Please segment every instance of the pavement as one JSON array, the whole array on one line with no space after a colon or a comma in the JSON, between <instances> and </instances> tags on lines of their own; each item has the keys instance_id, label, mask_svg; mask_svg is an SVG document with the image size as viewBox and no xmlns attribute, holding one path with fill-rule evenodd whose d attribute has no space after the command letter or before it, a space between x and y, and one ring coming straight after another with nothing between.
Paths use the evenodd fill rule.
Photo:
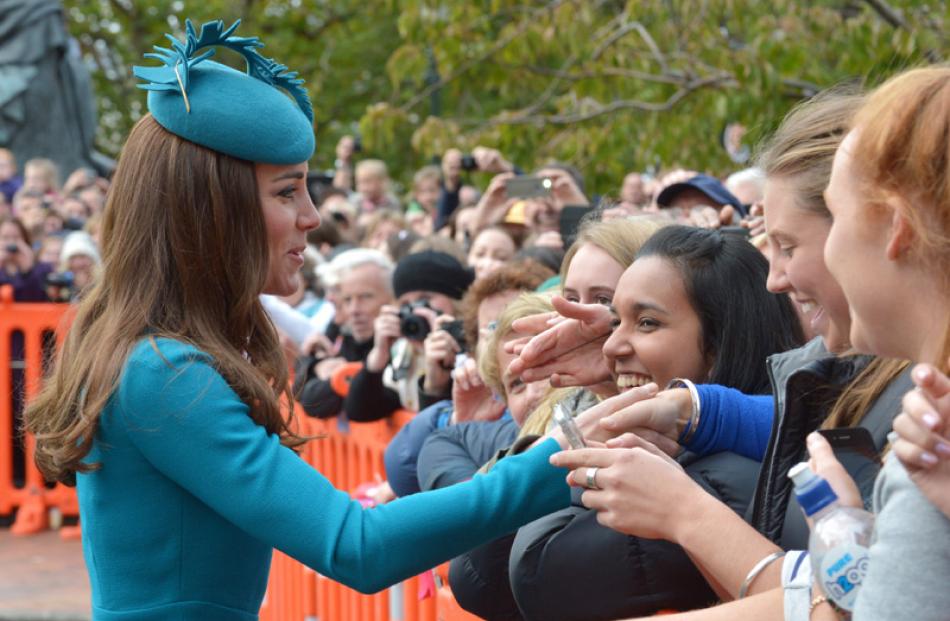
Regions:
<instances>
[{"instance_id":1,"label":"pavement","mask_svg":"<svg viewBox=\"0 0 950 621\"><path fill-rule=\"evenodd\" d=\"M51 531L29 536L13 536L7 528L0 528L0 621L90 621L90 589L83 559L80 541L63 541L57 532Z\"/></svg>"}]
</instances>

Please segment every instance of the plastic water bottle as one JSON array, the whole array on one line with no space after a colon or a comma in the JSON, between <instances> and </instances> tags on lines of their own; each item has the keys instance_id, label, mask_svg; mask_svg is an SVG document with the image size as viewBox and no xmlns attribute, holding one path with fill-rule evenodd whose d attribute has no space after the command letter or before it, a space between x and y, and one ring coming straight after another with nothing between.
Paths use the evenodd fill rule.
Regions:
<instances>
[{"instance_id":1,"label":"plastic water bottle","mask_svg":"<svg viewBox=\"0 0 950 621\"><path fill-rule=\"evenodd\" d=\"M860 587L867 573L869 561L869 549L875 516L864 510L840 505L837 496L827 481L816 475L804 461L793 467L787 476L793 481L797 500L807 516L813 519L814 524L809 539L809 552L816 581L826 596L842 609L849 612L853 610Z\"/></svg>"}]
</instances>

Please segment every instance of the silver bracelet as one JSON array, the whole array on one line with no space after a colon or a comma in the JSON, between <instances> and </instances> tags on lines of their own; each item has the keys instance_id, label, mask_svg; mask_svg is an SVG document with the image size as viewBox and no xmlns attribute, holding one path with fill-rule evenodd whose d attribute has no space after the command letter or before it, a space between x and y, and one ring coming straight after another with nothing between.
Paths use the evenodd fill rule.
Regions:
<instances>
[{"instance_id":1,"label":"silver bracelet","mask_svg":"<svg viewBox=\"0 0 950 621\"><path fill-rule=\"evenodd\" d=\"M745 597L751 585L755 579L766 567L776 560L785 556L786 551L777 551L768 555L759 561L749 572L740 587L737 600Z\"/></svg>"},{"instance_id":2,"label":"silver bracelet","mask_svg":"<svg viewBox=\"0 0 950 621\"><path fill-rule=\"evenodd\" d=\"M692 440L698 428L700 422L701 406L698 390L695 385L691 380L682 378L674 378L667 384L666 389L680 387L684 387L688 390L691 400L691 415L677 443L685 446Z\"/></svg>"}]
</instances>

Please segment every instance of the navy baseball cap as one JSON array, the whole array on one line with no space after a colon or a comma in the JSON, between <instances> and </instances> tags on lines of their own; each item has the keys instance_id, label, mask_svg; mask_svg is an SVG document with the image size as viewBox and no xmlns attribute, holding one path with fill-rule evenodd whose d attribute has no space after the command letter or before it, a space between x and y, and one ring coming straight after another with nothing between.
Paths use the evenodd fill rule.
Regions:
<instances>
[{"instance_id":1,"label":"navy baseball cap","mask_svg":"<svg viewBox=\"0 0 950 621\"><path fill-rule=\"evenodd\" d=\"M699 174L685 181L673 184L663 189L657 197L656 201L659 206L664 207L669 206L676 195L688 188L692 188L701 192L720 205L732 205L740 216L747 216L747 209L718 179L704 174Z\"/></svg>"}]
</instances>

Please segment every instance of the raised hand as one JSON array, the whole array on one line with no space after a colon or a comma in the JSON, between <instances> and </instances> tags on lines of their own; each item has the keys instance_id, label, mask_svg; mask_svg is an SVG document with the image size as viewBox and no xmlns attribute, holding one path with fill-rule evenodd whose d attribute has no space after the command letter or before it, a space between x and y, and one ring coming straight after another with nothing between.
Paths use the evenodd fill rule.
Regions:
<instances>
[{"instance_id":1,"label":"raised hand","mask_svg":"<svg viewBox=\"0 0 950 621\"><path fill-rule=\"evenodd\" d=\"M381 372L390 361L390 349L400 336L400 321L398 315L398 310L395 306L385 305L381 308L380 313L374 321L374 345L366 360L366 369L371 372Z\"/></svg>"},{"instance_id":2,"label":"raised hand","mask_svg":"<svg viewBox=\"0 0 950 621\"><path fill-rule=\"evenodd\" d=\"M911 376L917 388L904 395L902 413L894 420L895 439L892 445L894 452L904 465L911 478L930 501L950 518L950 441L947 437L950 433L950 378L931 365L919 364L914 369Z\"/></svg>"},{"instance_id":3,"label":"raised hand","mask_svg":"<svg viewBox=\"0 0 950 621\"><path fill-rule=\"evenodd\" d=\"M502 221L509 207L505 181L515 176L512 172L505 172L493 177L475 208L475 226L476 230Z\"/></svg>"},{"instance_id":4,"label":"raised hand","mask_svg":"<svg viewBox=\"0 0 950 621\"><path fill-rule=\"evenodd\" d=\"M559 210L568 205L575 206L584 206L589 205L589 201L580 189L570 174L565 171L559 170L550 170L545 172L545 176L552 181L551 194L555 207Z\"/></svg>"},{"instance_id":5,"label":"raised hand","mask_svg":"<svg viewBox=\"0 0 950 621\"><path fill-rule=\"evenodd\" d=\"M644 400L653 398L657 392L657 386L652 383L640 387L628 390L622 393L603 400L596 405L577 415L574 420L580 431L584 437L585 441L605 442L619 434L615 431L606 429L601 423L602 419Z\"/></svg>"},{"instance_id":6,"label":"raised hand","mask_svg":"<svg viewBox=\"0 0 950 621\"><path fill-rule=\"evenodd\" d=\"M587 305L567 301L556 295L552 301L556 310L563 319L555 322L554 318L546 319L552 325L532 338L520 351L519 356L509 365L508 373L519 375L526 381L536 381L550 377L551 384L556 387L591 386L612 380L610 371L602 354L602 347L610 333L613 316L605 306L593 304ZM525 318L523 325L516 321L513 327L517 331L537 329L540 320L537 316Z\"/></svg>"},{"instance_id":7,"label":"raised hand","mask_svg":"<svg viewBox=\"0 0 950 621\"><path fill-rule=\"evenodd\" d=\"M835 456L832 447L822 435L813 431L807 438L807 446L810 457L809 464L812 471L829 483L842 505L858 508L863 508L864 504L859 490L853 479Z\"/></svg>"},{"instance_id":8,"label":"raised hand","mask_svg":"<svg viewBox=\"0 0 950 621\"><path fill-rule=\"evenodd\" d=\"M432 329L425 339L424 344L424 351L426 372L423 387L427 394L442 394L448 386L451 380L451 372L454 367L456 355L461 351L461 347L449 333L441 327L455 319L448 315L437 316L429 309L421 308L414 311L430 320Z\"/></svg>"},{"instance_id":9,"label":"raised hand","mask_svg":"<svg viewBox=\"0 0 950 621\"><path fill-rule=\"evenodd\" d=\"M473 149L472 154L479 170L485 172L494 173L513 172L514 166L502 156L501 152L495 149L482 146L478 146Z\"/></svg>"},{"instance_id":10,"label":"raised hand","mask_svg":"<svg viewBox=\"0 0 950 621\"><path fill-rule=\"evenodd\" d=\"M487 421L496 420L502 416L505 410L505 403L493 395L491 389L486 386L478 372L476 362L468 357L452 374L453 381L452 398L455 410L454 417L454 422L481 421Z\"/></svg>"}]
</instances>

